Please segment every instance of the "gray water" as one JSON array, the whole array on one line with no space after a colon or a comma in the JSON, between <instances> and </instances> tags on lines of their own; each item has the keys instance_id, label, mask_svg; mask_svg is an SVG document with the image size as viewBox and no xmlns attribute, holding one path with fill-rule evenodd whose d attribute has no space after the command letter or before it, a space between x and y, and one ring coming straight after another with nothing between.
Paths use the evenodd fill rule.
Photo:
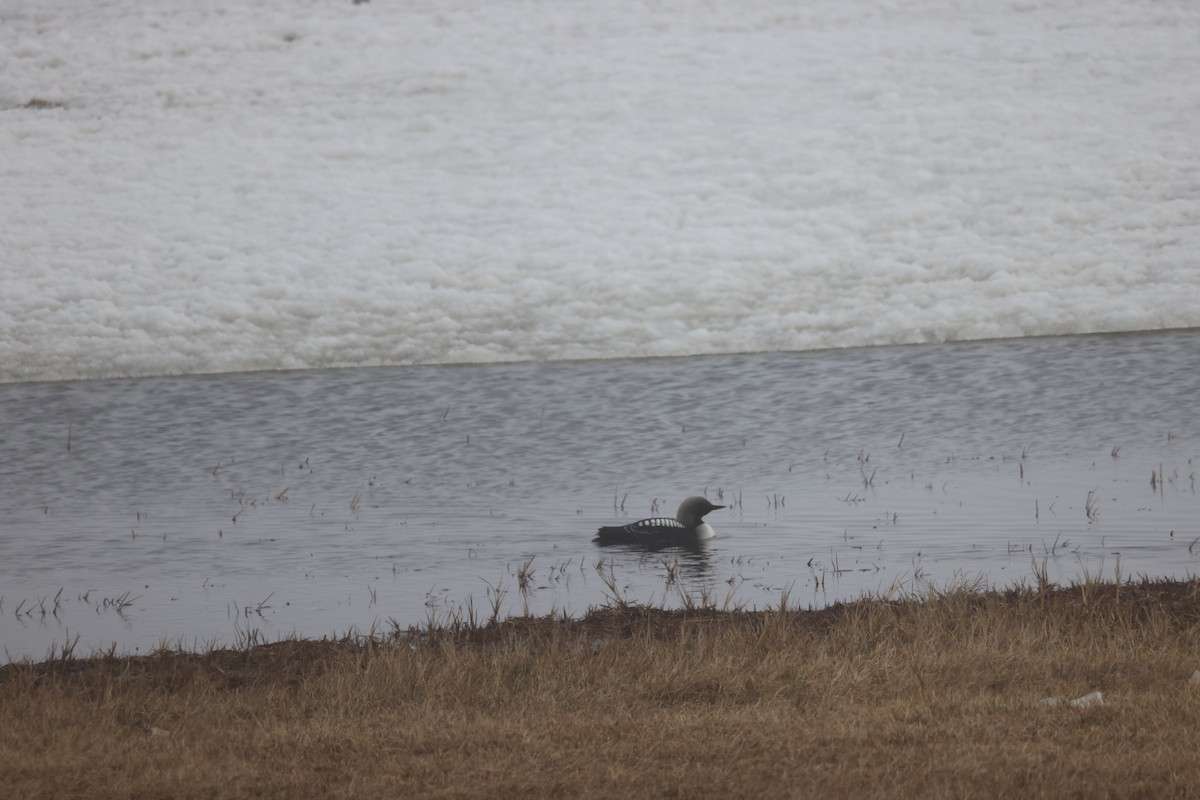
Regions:
<instances>
[{"instance_id":1,"label":"gray water","mask_svg":"<svg viewBox=\"0 0 1200 800\"><path fill-rule=\"evenodd\" d=\"M1183 578L1200 570L1200 518L1193 460L1199 453L1200 331L1052 338L796 353L480 366L384 368L0 386L0 643L7 658L39 657L79 635L77 653L110 647L132 654L156 648L389 629L475 611L486 618L498 598L500 614L580 613L619 592L624 599L678 605L686 595L757 608L789 602L817 606L872 593L914 592L960 580L1003 586L1030 580L1035 562L1059 582L1099 573ZM589 541L599 525L671 513L683 496L702 493L731 507L708 516L719 536L701 550L649 552L596 546Z\"/></svg>"}]
</instances>

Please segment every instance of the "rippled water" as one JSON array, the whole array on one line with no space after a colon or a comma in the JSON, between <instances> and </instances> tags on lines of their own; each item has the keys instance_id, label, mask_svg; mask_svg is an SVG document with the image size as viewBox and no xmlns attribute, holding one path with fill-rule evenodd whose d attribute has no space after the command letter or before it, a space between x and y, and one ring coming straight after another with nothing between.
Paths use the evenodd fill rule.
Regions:
<instances>
[{"instance_id":1,"label":"rippled water","mask_svg":"<svg viewBox=\"0 0 1200 800\"><path fill-rule=\"evenodd\" d=\"M610 595L602 574L629 600L679 603L682 591L762 608L789 590L792 602L820 605L898 586L908 590L963 577L1003 585L1030 577L1034 559L1060 581L1099 572L1183 577L1200 569L1200 528L1193 460L1199 453L1200 331L1054 338L781 354L482 366L389 368L0 386L0 644L9 658L38 657L77 634L82 652L116 643L119 651L144 652L163 642L192 646L244 636L321 635L416 623L473 605L482 615L499 588L502 613L581 612ZM709 515L719 536L702 550L648 553L591 544L597 525L672 512L682 496L702 492L733 507ZM531 558L525 593L517 575Z\"/></svg>"}]
</instances>

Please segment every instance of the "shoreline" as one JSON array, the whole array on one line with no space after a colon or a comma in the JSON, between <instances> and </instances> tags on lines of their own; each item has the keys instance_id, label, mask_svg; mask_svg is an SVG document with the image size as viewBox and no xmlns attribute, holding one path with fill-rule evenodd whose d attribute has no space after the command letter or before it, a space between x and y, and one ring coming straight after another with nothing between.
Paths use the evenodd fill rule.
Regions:
<instances>
[{"instance_id":1,"label":"shoreline","mask_svg":"<svg viewBox=\"0 0 1200 800\"><path fill-rule=\"evenodd\" d=\"M420 795L691 796L1002 796L1185 796L1199 787L1200 687L1189 679L1200 666L1200 580L1095 581L1057 587L1046 583L1002 590L956 586L916 599L866 598L817 610L720 611L710 608L665 610L630 604L594 609L581 619L525 618L412 629L397 636L283 641L235 650L53 660L0 666L0 795L25 797L134 795L282 797L304 794L337 797L375 793ZM1069 701L1096 692L1103 700L1086 707L1044 705L1050 696Z\"/></svg>"},{"instance_id":2,"label":"shoreline","mask_svg":"<svg viewBox=\"0 0 1200 800\"><path fill-rule=\"evenodd\" d=\"M1165 335L1191 335L1200 333L1200 325L1171 325L1157 328L1114 328L955 338L897 339L886 341L778 349L735 349L672 353L641 352L603 355L538 358L525 356L505 357L488 360L439 360L338 362L321 365L202 369L194 371L152 371L116 374L103 372L62 377L27 376L0 376L0 386L26 386L108 382L129 382L188 379L223 379L260 374L281 375L300 375L333 371L453 370L496 367L535 368L541 365L585 365L639 361L675 361L763 356L794 357L809 355L816 357L832 353L852 353L885 349L912 349L925 347L999 345L1026 340L1059 339L1084 339Z\"/></svg>"}]
</instances>

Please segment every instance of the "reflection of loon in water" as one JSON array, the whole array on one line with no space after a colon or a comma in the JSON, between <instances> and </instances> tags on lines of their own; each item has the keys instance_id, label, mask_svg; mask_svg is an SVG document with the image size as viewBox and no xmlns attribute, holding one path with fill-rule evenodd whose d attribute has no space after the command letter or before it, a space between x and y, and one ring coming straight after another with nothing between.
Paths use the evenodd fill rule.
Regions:
<instances>
[{"instance_id":1,"label":"reflection of loon in water","mask_svg":"<svg viewBox=\"0 0 1200 800\"><path fill-rule=\"evenodd\" d=\"M706 497L694 496L684 500L679 507L675 518L654 518L641 520L624 526L609 526L600 528L594 541L599 544L638 544L651 546L660 545L694 544L714 537L716 531L702 519L706 514L726 506L712 504Z\"/></svg>"}]
</instances>

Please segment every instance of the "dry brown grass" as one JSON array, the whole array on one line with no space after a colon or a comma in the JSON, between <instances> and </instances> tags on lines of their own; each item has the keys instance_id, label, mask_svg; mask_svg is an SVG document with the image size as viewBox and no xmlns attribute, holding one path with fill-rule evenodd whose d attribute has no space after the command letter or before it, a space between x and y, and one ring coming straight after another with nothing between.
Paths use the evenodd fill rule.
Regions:
<instances>
[{"instance_id":1,"label":"dry brown grass","mask_svg":"<svg viewBox=\"0 0 1200 800\"><path fill-rule=\"evenodd\" d=\"M1118 584L1091 582L1081 586L999 592L949 591L920 602L867 600L816 612L729 613L618 608L598 611L579 621L517 619L479 629L416 634L390 642L285 642L238 651L53 661L0 668L0 797L508 797L512 796L827 797L1194 797L1200 795L1200 688L1187 680L1200 665L1200 582ZM1045 696L1074 697L1100 689L1105 705L1088 709L1042 706Z\"/></svg>"}]
</instances>

